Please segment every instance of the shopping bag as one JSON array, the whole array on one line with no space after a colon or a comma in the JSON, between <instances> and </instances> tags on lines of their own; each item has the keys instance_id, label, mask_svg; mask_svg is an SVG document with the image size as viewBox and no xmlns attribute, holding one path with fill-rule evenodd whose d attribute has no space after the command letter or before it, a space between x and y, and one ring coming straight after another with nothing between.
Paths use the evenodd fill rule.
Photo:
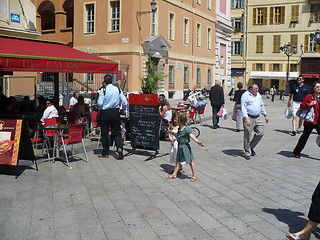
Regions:
<instances>
[{"instance_id":1,"label":"shopping bag","mask_svg":"<svg viewBox=\"0 0 320 240\"><path fill-rule=\"evenodd\" d=\"M313 122L314 120L314 108L312 107L309 109L303 109L299 108L296 114L297 116L305 121L309 122Z\"/></svg>"},{"instance_id":2,"label":"shopping bag","mask_svg":"<svg viewBox=\"0 0 320 240\"><path fill-rule=\"evenodd\" d=\"M218 112L217 115L218 117L222 117L223 113L223 109L225 108L221 107Z\"/></svg>"},{"instance_id":3,"label":"shopping bag","mask_svg":"<svg viewBox=\"0 0 320 240\"><path fill-rule=\"evenodd\" d=\"M227 119L228 115L227 110L224 108L223 107L222 119L225 120Z\"/></svg>"},{"instance_id":4,"label":"shopping bag","mask_svg":"<svg viewBox=\"0 0 320 240\"><path fill-rule=\"evenodd\" d=\"M293 112L291 107L288 107L285 111L285 116L288 120L289 119L293 116Z\"/></svg>"}]
</instances>

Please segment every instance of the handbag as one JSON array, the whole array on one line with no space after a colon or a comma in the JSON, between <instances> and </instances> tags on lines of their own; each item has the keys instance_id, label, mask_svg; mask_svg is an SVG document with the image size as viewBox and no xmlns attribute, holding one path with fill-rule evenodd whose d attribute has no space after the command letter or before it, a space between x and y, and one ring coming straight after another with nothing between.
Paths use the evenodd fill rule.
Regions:
<instances>
[{"instance_id":1,"label":"handbag","mask_svg":"<svg viewBox=\"0 0 320 240\"><path fill-rule=\"evenodd\" d=\"M288 107L285 111L285 116L288 120L289 119L293 116L293 112L291 107Z\"/></svg>"},{"instance_id":2,"label":"handbag","mask_svg":"<svg viewBox=\"0 0 320 240\"><path fill-rule=\"evenodd\" d=\"M314 108L312 107L309 109L303 109L299 108L296 114L297 116L305 121L309 122L313 122L314 120Z\"/></svg>"}]
</instances>

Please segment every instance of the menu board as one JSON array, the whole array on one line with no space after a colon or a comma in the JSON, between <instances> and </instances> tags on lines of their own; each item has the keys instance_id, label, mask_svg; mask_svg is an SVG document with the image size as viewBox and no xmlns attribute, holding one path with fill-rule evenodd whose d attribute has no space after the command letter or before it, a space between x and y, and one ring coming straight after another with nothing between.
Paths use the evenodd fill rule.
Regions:
<instances>
[{"instance_id":1,"label":"menu board","mask_svg":"<svg viewBox=\"0 0 320 240\"><path fill-rule=\"evenodd\" d=\"M158 96L155 94L129 94L129 104L130 126L130 138L132 147L135 148L153 150L159 150L159 124L158 101Z\"/></svg>"},{"instance_id":2,"label":"menu board","mask_svg":"<svg viewBox=\"0 0 320 240\"><path fill-rule=\"evenodd\" d=\"M19 149L20 145L20 141L22 126L22 119L0 119L0 164L11 165L17 166L18 162Z\"/></svg>"}]
</instances>

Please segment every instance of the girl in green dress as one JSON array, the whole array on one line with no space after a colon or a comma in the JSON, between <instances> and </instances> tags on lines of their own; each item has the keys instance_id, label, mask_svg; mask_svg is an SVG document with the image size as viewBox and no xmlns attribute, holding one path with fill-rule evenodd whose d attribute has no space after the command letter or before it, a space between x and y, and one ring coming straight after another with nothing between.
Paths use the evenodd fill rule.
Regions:
<instances>
[{"instance_id":1,"label":"girl in green dress","mask_svg":"<svg viewBox=\"0 0 320 240\"><path fill-rule=\"evenodd\" d=\"M178 115L178 121L179 129L177 134L178 148L176 159L176 163L175 168L173 174L168 176L167 179L175 179L179 170L181 167L181 163L187 163L190 165L192 173L192 178L190 179L192 182L196 180L196 175L195 168L193 160L194 159L189 142L190 142L190 138L196 142L200 146L204 147L204 144L195 137L192 133L192 131L190 127L186 126L188 121L187 114L186 112L180 112Z\"/></svg>"}]
</instances>

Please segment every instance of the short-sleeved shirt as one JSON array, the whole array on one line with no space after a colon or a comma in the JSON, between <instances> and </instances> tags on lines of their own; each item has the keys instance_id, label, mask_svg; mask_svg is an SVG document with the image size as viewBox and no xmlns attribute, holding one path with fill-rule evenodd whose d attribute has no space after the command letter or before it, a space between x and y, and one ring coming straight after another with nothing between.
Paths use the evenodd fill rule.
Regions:
<instances>
[{"instance_id":1,"label":"short-sleeved shirt","mask_svg":"<svg viewBox=\"0 0 320 240\"><path fill-rule=\"evenodd\" d=\"M309 86L306 84L304 84L300 87L295 84L294 84L291 89L290 94L294 95L293 96L293 101L300 102L302 102L304 98L309 92Z\"/></svg>"}]
</instances>

